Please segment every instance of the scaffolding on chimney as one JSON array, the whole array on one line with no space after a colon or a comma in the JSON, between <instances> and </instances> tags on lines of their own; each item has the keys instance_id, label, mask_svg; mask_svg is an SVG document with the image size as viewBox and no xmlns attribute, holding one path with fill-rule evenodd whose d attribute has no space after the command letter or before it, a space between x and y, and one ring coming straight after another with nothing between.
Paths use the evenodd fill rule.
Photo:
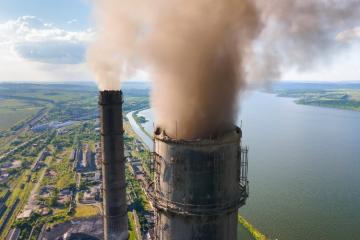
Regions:
<instances>
[{"instance_id":1,"label":"scaffolding on chimney","mask_svg":"<svg viewBox=\"0 0 360 240\"><path fill-rule=\"evenodd\" d=\"M246 195L246 199L249 195L249 190L248 171L248 155L249 149L247 146L239 148L241 149L240 160L239 158L240 164L240 177L239 184L242 191L245 191Z\"/></svg>"},{"instance_id":2,"label":"scaffolding on chimney","mask_svg":"<svg viewBox=\"0 0 360 240\"><path fill-rule=\"evenodd\" d=\"M154 150L151 155L152 158L151 173L154 177L154 181L152 185L152 190L149 195L152 202L156 210L155 213L155 226L159 225L160 213L159 211L169 212L177 215L181 215L185 217L210 216L214 216L220 213L228 212L229 213L235 210L240 206L244 205L249 195L249 182L247 177L248 173L248 154L249 150L248 147L239 146L238 157L238 172L239 188L240 190L237 198L220 204L197 205L193 204L187 204L179 202L171 201L165 198L159 190L161 169L161 162L165 160L158 153L156 144L154 140ZM160 229L156 228L155 227L154 234L155 239L160 239Z\"/></svg>"},{"instance_id":3,"label":"scaffolding on chimney","mask_svg":"<svg viewBox=\"0 0 360 240\"><path fill-rule=\"evenodd\" d=\"M186 204L178 202L170 201L165 198L161 196L159 189L160 179L159 177L160 173L160 161L162 161L162 157L154 151L152 155L153 159L152 161L153 165L154 177L154 188L151 194L152 199L156 208L182 215L193 216L215 215L220 212L231 212L235 206L244 205L247 198L249 194L249 188L248 186L249 182L247 178L248 166L248 147L244 147L246 148L241 148L241 153L239 156L239 173L239 187L240 189L238 198L221 204L212 204L204 205Z\"/></svg>"}]
</instances>

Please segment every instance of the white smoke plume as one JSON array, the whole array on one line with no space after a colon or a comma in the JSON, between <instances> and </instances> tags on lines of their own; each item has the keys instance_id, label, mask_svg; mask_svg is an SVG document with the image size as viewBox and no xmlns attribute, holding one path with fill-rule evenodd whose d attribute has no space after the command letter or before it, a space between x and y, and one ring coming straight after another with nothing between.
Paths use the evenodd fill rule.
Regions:
<instances>
[{"instance_id":1,"label":"white smoke plume","mask_svg":"<svg viewBox=\"0 0 360 240\"><path fill-rule=\"evenodd\" d=\"M317 64L325 63L333 58L342 45L336 38L338 33L355 27L359 22L360 0L254 0L121 0L98 0L95 5L95 13L98 25L98 38L89 50L88 59L97 77L100 89L120 88L120 80L126 76L126 64L138 67L147 67L154 82L152 97L152 103L156 113L157 125L166 131L169 136L184 139L189 139L214 136L232 127L235 120L238 96L246 87L249 82L259 83L279 79L284 69L306 70Z\"/></svg>"},{"instance_id":2,"label":"white smoke plume","mask_svg":"<svg viewBox=\"0 0 360 240\"><path fill-rule=\"evenodd\" d=\"M97 33L95 42L88 48L87 61L95 76L98 86L100 90L116 90L120 89L121 80L127 77L129 73L128 63L132 61L135 51L136 40L139 27L141 24L143 19L137 16L140 12L141 1L137 0L128 1L128 0L121 1L113 0L94 0L94 14L97 25Z\"/></svg>"}]
</instances>

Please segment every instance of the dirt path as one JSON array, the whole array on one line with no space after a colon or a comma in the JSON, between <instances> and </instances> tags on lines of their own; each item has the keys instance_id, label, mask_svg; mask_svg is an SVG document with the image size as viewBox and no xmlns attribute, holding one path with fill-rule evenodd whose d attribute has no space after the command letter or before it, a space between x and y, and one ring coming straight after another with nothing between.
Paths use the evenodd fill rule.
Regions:
<instances>
[{"instance_id":1,"label":"dirt path","mask_svg":"<svg viewBox=\"0 0 360 240\"><path fill-rule=\"evenodd\" d=\"M41 185L43 179L47 170L49 165L53 159L51 158L53 157L47 157L45 160L45 167L42 168L39 174L39 176L37 182L33 188L30 194L27 205L24 208L24 210L30 210L28 209L35 210L37 207L37 199L38 195Z\"/></svg>"}]
</instances>

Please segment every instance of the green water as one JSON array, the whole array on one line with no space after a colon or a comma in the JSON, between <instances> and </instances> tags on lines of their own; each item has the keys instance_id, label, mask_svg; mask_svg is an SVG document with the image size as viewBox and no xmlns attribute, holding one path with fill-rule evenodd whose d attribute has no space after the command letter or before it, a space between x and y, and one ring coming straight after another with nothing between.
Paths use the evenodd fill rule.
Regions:
<instances>
[{"instance_id":1,"label":"green water","mask_svg":"<svg viewBox=\"0 0 360 240\"><path fill-rule=\"evenodd\" d=\"M241 214L252 224L271 239L286 240L356 240L360 238L360 113L356 112L300 105L294 104L293 99L276 97L275 95L256 92L241 104L238 123L242 120L243 136L243 142L250 147L249 164L250 196L245 206L241 208ZM148 119L153 119L153 113L149 110L142 112ZM143 125L149 132L152 128L152 120ZM239 232L245 240L248 236L240 228Z\"/></svg>"}]
</instances>

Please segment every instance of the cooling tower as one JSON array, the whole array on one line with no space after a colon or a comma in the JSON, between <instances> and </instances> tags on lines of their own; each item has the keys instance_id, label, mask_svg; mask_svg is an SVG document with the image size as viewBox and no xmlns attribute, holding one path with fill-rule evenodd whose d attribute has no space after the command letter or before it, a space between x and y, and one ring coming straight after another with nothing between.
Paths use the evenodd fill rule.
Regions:
<instances>
[{"instance_id":1,"label":"cooling tower","mask_svg":"<svg viewBox=\"0 0 360 240\"><path fill-rule=\"evenodd\" d=\"M123 138L122 105L122 95L121 91L101 91L99 97L100 112L101 132L102 164L103 190L103 203L104 225L104 236L105 240L123 240L128 239L128 229L127 210L126 193L125 170L125 164Z\"/></svg>"},{"instance_id":2,"label":"cooling tower","mask_svg":"<svg viewBox=\"0 0 360 240\"><path fill-rule=\"evenodd\" d=\"M247 171L246 156L243 160L240 144L241 131L238 127L214 139L200 139L188 141L173 139L167 136L165 132L160 129L156 130L154 135L155 161L155 187L153 195L156 209L156 216L155 237L159 240L236 240L238 223L237 216L238 208L244 204L248 194L246 177Z\"/></svg>"}]
</instances>

